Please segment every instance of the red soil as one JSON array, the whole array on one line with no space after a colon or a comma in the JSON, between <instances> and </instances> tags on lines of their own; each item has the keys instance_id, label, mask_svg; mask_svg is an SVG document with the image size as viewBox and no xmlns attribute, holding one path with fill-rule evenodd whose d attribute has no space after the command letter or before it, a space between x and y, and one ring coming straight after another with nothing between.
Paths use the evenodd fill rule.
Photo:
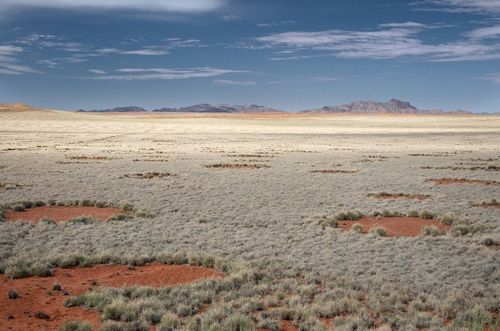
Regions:
<instances>
[{"instance_id":1,"label":"red soil","mask_svg":"<svg viewBox=\"0 0 500 331\"><path fill-rule=\"evenodd\" d=\"M299 329L293 325L293 321L282 321L281 325L282 331L299 331Z\"/></svg>"},{"instance_id":2,"label":"red soil","mask_svg":"<svg viewBox=\"0 0 500 331\"><path fill-rule=\"evenodd\" d=\"M86 268L56 269L52 277L32 277L20 279L10 279L0 274L0 330L22 331L31 330L58 330L67 320L86 320L99 329L100 323L98 311L75 307L68 308L63 305L66 298L62 291L55 291L51 289L55 283L62 285L62 289L72 295L82 294L94 286L120 287L136 285L144 285L156 287L190 283L199 280L211 278L222 278L225 274L212 269L196 267L185 265L174 265L154 264L135 268L130 270L125 265L102 265ZM15 289L19 295L19 299L8 299L8 293L10 289ZM39 311L43 312L49 316L48 320L35 318L35 313ZM50 290L52 295L47 294Z\"/></svg>"},{"instance_id":3,"label":"red soil","mask_svg":"<svg viewBox=\"0 0 500 331\"><path fill-rule=\"evenodd\" d=\"M436 220L432 220L409 217L383 217L379 218L375 217L364 217L354 221L339 221L338 224L343 231L348 231L351 229L352 225L358 223L362 225L363 229L363 233L367 233L371 228L378 227L384 227L387 231L387 236L400 236L415 237L420 235L424 226L435 226L441 230L448 231L451 227Z\"/></svg>"},{"instance_id":4,"label":"red soil","mask_svg":"<svg viewBox=\"0 0 500 331\"><path fill-rule=\"evenodd\" d=\"M387 200L399 199L420 200L424 200L430 198L430 195L409 194L396 194L381 193L377 194L368 194L367 196L372 198L379 199L389 199Z\"/></svg>"},{"instance_id":5,"label":"red soil","mask_svg":"<svg viewBox=\"0 0 500 331\"><path fill-rule=\"evenodd\" d=\"M442 178L440 179L428 179L425 181L431 181L437 184L442 185L463 184L470 184L489 185L499 185L500 183L495 181L482 180L478 180L461 178L456 179L448 178Z\"/></svg>"},{"instance_id":6,"label":"red soil","mask_svg":"<svg viewBox=\"0 0 500 331\"><path fill-rule=\"evenodd\" d=\"M63 222L75 217L82 216L91 216L99 220L105 220L114 215L124 213L120 208L101 208L93 207L71 206L44 206L38 207L30 208L23 212L7 211L5 216L7 221L13 221L26 220L36 224L41 218L47 217L57 222Z\"/></svg>"}]
</instances>

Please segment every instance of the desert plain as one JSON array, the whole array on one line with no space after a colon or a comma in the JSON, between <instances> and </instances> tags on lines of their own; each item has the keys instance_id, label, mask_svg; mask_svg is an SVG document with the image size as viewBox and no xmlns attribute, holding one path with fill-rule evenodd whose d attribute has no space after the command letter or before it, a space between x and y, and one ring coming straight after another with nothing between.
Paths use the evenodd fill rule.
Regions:
<instances>
[{"instance_id":1,"label":"desert plain","mask_svg":"<svg viewBox=\"0 0 500 331\"><path fill-rule=\"evenodd\" d=\"M461 115L319 115L319 114L92 114L37 110L0 112L0 204L4 205L0 224L0 330L499 330L500 281L498 246L500 242L500 116ZM38 209L116 207L128 212L108 220L83 216L67 222L45 219L29 220L24 214ZM196 266L207 276L212 268L215 276L196 281L148 285L134 280L145 278L149 269L159 265L185 267L187 272ZM90 274L78 289L73 273L82 268L87 272L108 266L117 269L105 277L124 277L119 287L110 287L111 281L93 281ZM144 272L144 277L126 278L118 273Z\"/></svg>"}]
</instances>

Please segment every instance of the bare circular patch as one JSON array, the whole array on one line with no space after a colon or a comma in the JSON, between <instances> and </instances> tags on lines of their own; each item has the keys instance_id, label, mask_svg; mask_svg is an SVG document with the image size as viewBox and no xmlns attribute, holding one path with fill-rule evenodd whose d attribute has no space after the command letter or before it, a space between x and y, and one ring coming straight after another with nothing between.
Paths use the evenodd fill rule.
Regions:
<instances>
[{"instance_id":1,"label":"bare circular patch","mask_svg":"<svg viewBox=\"0 0 500 331\"><path fill-rule=\"evenodd\" d=\"M20 212L14 211L7 211L5 214L6 221L16 221L25 220L36 224L43 218L49 218L58 223L67 221L70 219L81 216L89 216L102 221L106 220L115 215L123 213L123 210L119 208L103 208L79 206L42 206L40 207L33 207Z\"/></svg>"},{"instance_id":2,"label":"bare circular patch","mask_svg":"<svg viewBox=\"0 0 500 331\"><path fill-rule=\"evenodd\" d=\"M359 223L362 227L362 233L368 233L372 228L381 227L385 228L387 231L387 236L398 236L415 237L420 235L424 227L429 226L434 226L443 231L447 231L452 227L433 219L425 219L410 217L363 217L354 221L338 221L338 226L344 231L350 231L352 226Z\"/></svg>"},{"instance_id":3,"label":"bare circular patch","mask_svg":"<svg viewBox=\"0 0 500 331\"><path fill-rule=\"evenodd\" d=\"M86 268L56 269L53 275L49 277L41 277L37 276L19 279L10 279L0 274L0 304L2 315L0 319L0 330L22 331L27 330L58 330L66 321L75 320L86 320L98 329L100 325L99 313L94 310L89 310L78 307L64 307L64 301L69 297L66 295L80 295L95 286L103 286L116 288L137 285L157 287L191 283L202 279L218 279L223 278L225 274L209 268L196 267L187 265L167 265L157 264L136 267L131 269L124 265L102 265ZM19 296L15 299L9 298L8 293L13 290ZM49 317L41 319L42 314ZM58 284L57 290L54 284Z\"/></svg>"}]
</instances>

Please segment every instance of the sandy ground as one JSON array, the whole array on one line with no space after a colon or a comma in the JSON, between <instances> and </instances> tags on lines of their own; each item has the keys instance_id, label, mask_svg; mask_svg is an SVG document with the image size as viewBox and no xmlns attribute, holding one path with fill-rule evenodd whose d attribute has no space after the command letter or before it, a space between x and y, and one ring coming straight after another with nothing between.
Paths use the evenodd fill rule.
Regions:
<instances>
[{"instance_id":1,"label":"sandy ground","mask_svg":"<svg viewBox=\"0 0 500 331\"><path fill-rule=\"evenodd\" d=\"M356 116L266 115L254 116L235 115L201 116L122 114L118 115L74 114L59 112L0 113L0 183L19 184L15 189L0 191L0 203L24 200L102 200L118 204L129 203L153 213L155 217L86 225L19 224L10 222L0 223L0 261L6 262L21 257L61 256L69 252L127 254L148 254L181 251L200 252L234 260L240 259L257 263L276 263L317 275L354 275L365 283L377 279L388 279L404 283L414 289L434 289L436 294L472 287L498 294L498 251L481 245L477 236L426 238L373 238L369 236L353 236L336 229L323 229L315 222L318 217L352 209L367 213L386 209L403 212L426 209L439 214L451 212L487 226L486 235L500 239L500 216L498 208L485 208L474 205L500 197L500 185L439 185L427 179L450 178L490 181L500 181L499 171L468 167L500 166L500 117L484 116ZM373 199L366 196L382 192L431 196L426 199ZM171 173L176 176L149 179L125 178L126 174L147 172ZM258 168L211 168L206 166L223 163L232 164L263 164L269 166ZM312 171L325 169L345 171L325 173ZM75 156L89 156L75 163ZM425 169L425 167L451 167L444 169ZM452 169L456 164L465 169Z\"/></svg>"}]
</instances>

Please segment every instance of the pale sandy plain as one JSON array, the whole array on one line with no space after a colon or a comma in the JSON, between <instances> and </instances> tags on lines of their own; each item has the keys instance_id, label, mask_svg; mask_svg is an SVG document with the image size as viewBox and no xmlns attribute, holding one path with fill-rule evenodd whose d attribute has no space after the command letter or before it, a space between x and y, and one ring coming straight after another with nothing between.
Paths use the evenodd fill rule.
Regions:
<instances>
[{"instance_id":1,"label":"pale sandy plain","mask_svg":"<svg viewBox=\"0 0 500 331\"><path fill-rule=\"evenodd\" d=\"M498 246L484 246L484 238L500 241L500 209L473 206L500 197L500 185L439 185L425 180L432 178L461 178L500 181L500 117L496 116L320 115L212 115L86 114L49 111L0 112L0 183L19 184L18 188L0 191L0 203L24 200L93 200L132 204L151 213L155 217L89 224L58 224L0 223L0 263L5 267L19 259L40 260L76 253L84 255L108 254L127 256L149 256L161 253L187 252L246 263L288 286L269 285L272 290L255 290L222 300L229 310L253 317L255 325L280 328L272 320L284 317L263 317L253 310L243 309L245 300L266 300L265 309L273 296L283 306L310 313L307 317L295 317L304 329L319 329L318 318L327 315L336 330L361 330L377 328L400 330L431 329L493 329L497 327L500 292ZM484 225L484 231L475 235L403 238L384 238L342 232L338 229L318 226L318 219L345 210L358 210L366 214L385 209L393 211L428 210L438 214L451 212L472 222ZM384 192L427 195L431 197L424 200L378 200L366 195ZM226 169L205 167L217 163L263 164L269 166L258 169ZM123 175L155 171L172 173L176 176L148 179L127 178ZM339 303L351 307L332 314L320 314L320 307ZM359 170L355 173L322 174L310 172L323 169ZM74 159L79 156L105 156L109 159Z\"/></svg>"}]
</instances>

